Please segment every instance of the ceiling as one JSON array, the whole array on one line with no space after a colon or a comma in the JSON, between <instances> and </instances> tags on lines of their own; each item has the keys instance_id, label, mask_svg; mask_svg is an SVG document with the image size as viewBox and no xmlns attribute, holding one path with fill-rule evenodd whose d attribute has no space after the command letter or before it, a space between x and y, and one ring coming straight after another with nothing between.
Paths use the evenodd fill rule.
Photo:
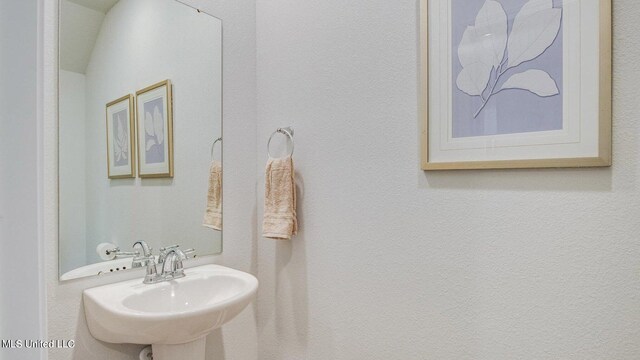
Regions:
<instances>
[{"instance_id":1,"label":"ceiling","mask_svg":"<svg viewBox=\"0 0 640 360\"><path fill-rule=\"evenodd\" d=\"M77 4L106 14L119 0L66 0Z\"/></svg>"},{"instance_id":2,"label":"ceiling","mask_svg":"<svg viewBox=\"0 0 640 360\"><path fill-rule=\"evenodd\" d=\"M62 0L61 5L60 46L60 68L64 70L71 71L84 74L91 57L92 51L104 19L105 15L119 0Z\"/></svg>"}]
</instances>

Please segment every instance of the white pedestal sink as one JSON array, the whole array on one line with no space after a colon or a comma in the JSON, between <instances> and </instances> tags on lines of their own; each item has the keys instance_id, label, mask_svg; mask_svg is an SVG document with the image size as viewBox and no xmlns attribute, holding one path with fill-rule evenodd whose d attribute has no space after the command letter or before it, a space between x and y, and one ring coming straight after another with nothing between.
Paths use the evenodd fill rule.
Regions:
<instances>
[{"instance_id":1,"label":"white pedestal sink","mask_svg":"<svg viewBox=\"0 0 640 360\"><path fill-rule=\"evenodd\" d=\"M185 270L186 277L171 281L154 284L143 284L141 279L122 282L89 289L83 291L83 298L88 327L91 333L96 339L111 343L152 344L154 360L205 360L205 337L213 330L220 327L240 313L254 298L258 287L258 280L250 274L217 265L206 265Z\"/></svg>"}]
</instances>

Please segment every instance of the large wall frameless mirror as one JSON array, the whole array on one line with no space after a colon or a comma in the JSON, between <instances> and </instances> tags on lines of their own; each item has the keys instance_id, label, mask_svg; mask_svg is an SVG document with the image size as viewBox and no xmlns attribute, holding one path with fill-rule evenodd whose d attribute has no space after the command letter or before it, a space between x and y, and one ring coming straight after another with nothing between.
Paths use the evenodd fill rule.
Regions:
<instances>
[{"instance_id":1,"label":"large wall frameless mirror","mask_svg":"<svg viewBox=\"0 0 640 360\"><path fill-rule=\"evenodd\" d=\"M222 24L220 20L175 0L60 0L59 36L59 269L62 280L131 269L132 260L127 254L136 240L145 240L154 250L177 243L182 249L193 248L198 256L220 253L222 248L221 196L222 58Z\"/></svg>"}]
</instances>

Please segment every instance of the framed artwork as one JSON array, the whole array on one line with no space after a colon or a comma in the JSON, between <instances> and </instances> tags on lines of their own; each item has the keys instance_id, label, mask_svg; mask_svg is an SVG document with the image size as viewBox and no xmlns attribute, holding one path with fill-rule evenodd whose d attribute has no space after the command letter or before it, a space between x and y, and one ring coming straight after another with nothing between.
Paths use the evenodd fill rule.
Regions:
<instances>
[{"instance_id":1,"label":"framed artwork","mask_svg":"<svg viewBox=\"0 0 640 360\"><path fill-rule=\"evenodd\" d=\"M106 105L106 123L107 145L107 163L108 177L111 179L126 178L131 178L135 177L134 142L134 99L133 95L127 95L111 102Z\"/></svg>"},{"instance_id":2,"label":"framed artwork","mask_svg":"<svg viewBox=\"0 0 640 360\"><path fill-rule=\"evenodd\" d=\"M173 177L173 139L172 86L170 80L166 80L159 83L152 85L137 92L136 109L138 120L138 169L140 178Z\"/></svg>"},{"instance_id":3,"label":"framed artwork","mask_svg":"<svg viewBox=\"0 0 640 360\"><path fill-rule=\"evenodd\" d=\"M422 169L429 170L569 167L587 167L610 166L612 161L611 148L611 0L421 0L422 115L423 119Z\"/></svg>"}]
</instances>

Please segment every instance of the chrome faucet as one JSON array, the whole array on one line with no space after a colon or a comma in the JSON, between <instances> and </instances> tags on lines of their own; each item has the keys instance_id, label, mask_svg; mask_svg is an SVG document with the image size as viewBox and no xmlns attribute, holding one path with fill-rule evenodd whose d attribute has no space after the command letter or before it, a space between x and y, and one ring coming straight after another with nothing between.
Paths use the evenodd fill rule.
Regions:
<instances>
[{"instance_id":1,"label":"chrome faucet","mask_svg":"<svg viewBox=\"0 0 640 360\"><path fill-rule=\"evenodd\" d=\"M146 242L142 240L138 240L140 241L135 242L133 246L134 251L136 247L139 246L140 246L143 252L143 256L146 257L148 257L152 255L152 248L150 248Z\"/></svg>"},{"instance_id":2,"label":"chrome faucet","mask_svg":"<svg viewBox=\"0 0 640 360\"><path fill-rule=\"evenodd\" d=\"M159 265L164 263L166 256L169 254L170 250L176 249L179 248L179 245L170 245L172 246L163 247L159 249L159 253L158 262Z\"/></svg>"},{"instance_id":3,"label":"chrome faucet","mask_svg":"<svg viewBox=\"0 0 640 360\"><path fill-rule=\"evenodd\" d=\"M146 274L143 283L150 284L177 279L185 276L184 272L183 261L189 258L190 255L195 253L194 249L185 250L184 252L179 249L179 244L161 248L157 264L151 250L144 241L139 241L134 244L134 248L139 245L143 251L143 256L138 256L133 259L132 267L135 268L146 266Z\"/></svg>"},{"instance_id":4,"label":"chrome faucet","mask_svg":"<svg viewBox=\"0 0 640 360\"><path fill-rule=\"evenodd\" d=\"M152 283L157 277L157 270L155 260L155 258L152 253L152 250L145 241L141 240L134 243L133 247L134 249L138 246L142 248L143 254L142 256L137 256L133 259L132 264L132 268L138 268L146 266L146 274L144 279L144 283Z\"/></svg>"},{"instance_id":5,"label":"chrome faucet","mask_svg":"<svg viewBox=\"0 0 640 360\"><path fill-rule=\"evenodd\" d=\"M177 248L172 248L166 252L162 266L162 273L166 280L177 279L185 276L184 272L183 261L187 259L187 258L184 252Z\"/></svg>"}]
</instances>

